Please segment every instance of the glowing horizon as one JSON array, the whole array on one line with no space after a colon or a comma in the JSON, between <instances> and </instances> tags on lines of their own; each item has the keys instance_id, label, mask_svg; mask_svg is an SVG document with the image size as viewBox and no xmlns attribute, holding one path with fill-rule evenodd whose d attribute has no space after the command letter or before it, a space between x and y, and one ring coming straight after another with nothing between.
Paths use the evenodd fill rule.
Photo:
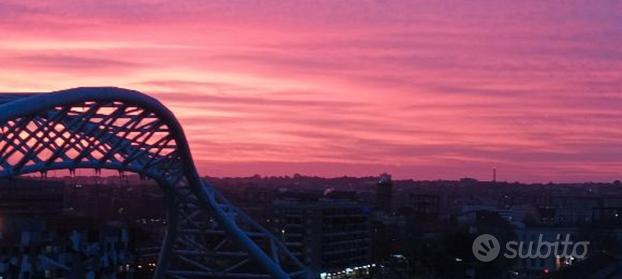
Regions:
<instances>
[{"instance_id":1,"label":"glowing horizon","mask_svg":"<svg viewBox=\"0 0 622 279\"><path fill-rule=\"evenodd\" d=\"M180 3L154 0L105 2L61 0L50 3L10 0L0 3L0 92L44 92L83 86L115 86L138 90L158 98L176 114L184 127L201 174L213 176L291 175L295 173L324 176L369 176L388 171L398 178L430 179L489 178L496 167L498 180L534 182L609 181L620 179L622 171L622 33L621 3L605 2L544 3L537 1L426 2L422 1L267 2L252 5L231 1L191 1Z\"/></svg>"}]
</instances>

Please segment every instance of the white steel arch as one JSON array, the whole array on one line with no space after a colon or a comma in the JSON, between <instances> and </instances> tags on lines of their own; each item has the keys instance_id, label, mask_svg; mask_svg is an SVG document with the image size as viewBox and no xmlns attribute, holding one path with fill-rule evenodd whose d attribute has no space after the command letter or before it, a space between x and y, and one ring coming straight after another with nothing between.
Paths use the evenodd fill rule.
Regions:
<instances>
[{"instance_id":1,"label":"white steel arch","mask_svg":"<svg viewBox=\"0 0 622 279\"><path fill-rule=\"evenodd\" d=\"M159 254L158 263L154 278L306 278L310 275L301 262L288 251L280 241L241 211L233 206L206 182L200 179L193 162L190 150L182 128L170 110L153 98L136 91L111 87L74 88L50 93L10 93L0 94L0 177L11 177L29 173L40 172L44 177L48 170L89 168L97 170L106 169L134 172L157 181L167 198L167 228Z\"/></svg>"}]
</instances>

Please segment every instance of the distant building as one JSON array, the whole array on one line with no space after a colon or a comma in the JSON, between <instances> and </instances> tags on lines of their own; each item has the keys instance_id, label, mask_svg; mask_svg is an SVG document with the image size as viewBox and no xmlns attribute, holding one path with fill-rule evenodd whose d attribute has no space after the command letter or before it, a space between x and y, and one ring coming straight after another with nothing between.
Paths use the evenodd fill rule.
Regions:
<instances>
[{"instance_id":1,"label":"distant building","mask_svg":"<svg viewBox=\"0 0 622 279\"><path fill-rule=\"evenodd\" d=\"M523 276L519 278L541 278L547 273L557 271L563 268L576 264L579 260L572 258L567 258L557 255L555 251L551 251L548 258L523 258L517 259L514 263L514 268ZM572 242L581 241L579 229L575 228L541 227L529 227L527 228L517 229L516 233L519 243L525 243L526 247L533 243L534 248L533 253L536 253L535 247L540 239L549 243L564 241L567 235ZM546 249L542 249L541 253L547 253ZM557 252L562 253L563 249L559 248ZM528 253L527 248L521 252Z\"/></svg>"},{"instance_id":2,"label":"distant building","mask_svg":"<svg viewBox=\"0 0 622 279\"><path fill-rule=\"evenodd\" d=\"M381 212L377 212L372 215L371 222L372 253L372 259L376 262L382 262L386 260L395 252L400 251L401 241L405 239L406 233L406 219L402 216L395 216L384 214Z\"/></svg>"},{"instance_id":3,"label":"distant building","mask_svg":"<svg viewBox=\"0 0 622 279\"><path fill-rule=\"evenodd\" d=\"M550 204L554 209L554 224L558 226L576 226L592 224L594 209L602 207L603 200L601 197L579 196L552 196L550 199Z\"/></svg>"},{"instance_id":4,"label":"distant building","mask_svg":"<svg viewBox=\"0 0 622 279\"><path fill-rule=\"evenodd\" d=\"M345 270L352 270L356 267L359 272L365 271L358 268L370 264L371 258L368 209L351 200L319 198L320 199L280 199L273 202L274 219L271 226L285 243L289 250L313 271L317 274Z\"/></svg>"},{"instance_id":5,"label":"distant building","mask_svg":"<svg viewBox=\"0 0 622 279\"><path fill-rule=\"evenodd\" d=\"M593 220L593 225L598 228L610 228L614 229L618 228L622 228L622 207L595 207L592 212Z\"/></svg>"},{"instance_id":6,"label":"distant building","mask_svg":"<svg viewBox=\"0 0 622 279\"><path fill-rule=\"evenodd\" d=\"M390 213L392 209L392 199L393 185L390 174L384 173L380 177L378 182L376 185L376 207L380 210Z\"/></svg>"},{"instance_id":7,"label":"distant building","mask_svg":"<svg viewBox=\"0 0 622 279\"><path fill-rule=\"evenodd\" d=\"M409 202L417 219L424 220L435 220L439 217L440 211L440 198L438 195L422 194L412 194L412 192L409 196Z\"/></svg>"},{"instance_id":8,"label":"distant building","mask_svg":"<svg viewBox=\"0 0 622 279\"><path fill-rule=\"evenodd\" d=\"M33 219L12 219L3 226L0 235L0 277L5 278L84 278L88 279L103 278L123 278L124 274L132 273L132 257L129 251L129 236L126 228L119 226L100 226L95 224L87 219L71 217L62 217L44 221Z\"/></svg>"},{"instance_id":9,"label":"distant building","mask_svg":"<svg viewBox=\"0 0 622 279\"><path fill-rule=\"evenodd\" d=\"M42 217L49 217L62 215L64 206L64 182L47 181L32 179L0 179L0 216L5 217L29 217L33 216Z\"/></svg>"},{"instance_id":10,"label":"distant building","mask_svg":"<svg viewBox=\"0 0 622 279\"><path fill-rule=\"evenodd\" d=\"M155 261L151 260L145 265L135 265L136 258L130 249L135 250L135 243L130 244L128 222L147 220L143 218L125 218L124 222L114 222L100 216L112 216L111 212L117 213L116 217L129 217L124 209L132 207L156 208L158 203L142 202L149 199L139 199L142 194L130 188L122 188L118 185L103 185L99 184L87 185L81 183L69 184L64 179L46 180L24 177L25 178L0 179L0 278L88 278L131 278L138 271L147 271L155 269ZM136 217L143 216L143 211L135 211ZM144 229L150 224L140 223L140 228ZM156 231L161 231L161 223Z\"/></svg>"}]
</instances>

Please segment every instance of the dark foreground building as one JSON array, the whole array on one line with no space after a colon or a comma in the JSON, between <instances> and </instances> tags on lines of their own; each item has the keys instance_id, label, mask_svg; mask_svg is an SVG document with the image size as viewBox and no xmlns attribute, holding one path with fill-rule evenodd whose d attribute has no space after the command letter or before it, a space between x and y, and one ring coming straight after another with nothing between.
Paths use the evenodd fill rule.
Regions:
<instances>
[{"instance_id":1,"label":"dark foreground building","mask_svg":"<svg viewBox=\"0 0 622 279\"><path fill-rule=\"evenodd\" d=\"M273 202L274 218L273 227L277 233L283 240L292 253L309 266L315 275L328 274L343 272L353 272L368 273L371 261L370 237L369 232L369 214L367 209L356 202L342 199L323 198L298 198L280 199ZM333 275L332 278L340 278Z\"/></svg>"}]
</instances>

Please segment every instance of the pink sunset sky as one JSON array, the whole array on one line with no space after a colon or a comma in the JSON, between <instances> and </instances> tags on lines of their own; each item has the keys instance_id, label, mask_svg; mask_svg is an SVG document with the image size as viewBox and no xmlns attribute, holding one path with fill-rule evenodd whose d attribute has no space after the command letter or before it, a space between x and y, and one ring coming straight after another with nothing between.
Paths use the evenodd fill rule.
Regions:
<instances>
[{"instance_id":1,"label":"pink sunset sky","mask_svg":"<svg viewBox=\"0 0 622 279\"><path fill-rule=\"evenodd\" d=\"M611 181L622 177L622 2L616 1L185 1L40 1L6 0L0 1L0 91L49 91L81 86L116 86L139 90L158 98L175 113L184 126L200 173L213 176L282 175L302 174L326 176L367 176L386 171L399 178L429 179L470 177L490 179L495 166L500 180L537 182L560 181Z\"/></svg>"}]
</instances>

